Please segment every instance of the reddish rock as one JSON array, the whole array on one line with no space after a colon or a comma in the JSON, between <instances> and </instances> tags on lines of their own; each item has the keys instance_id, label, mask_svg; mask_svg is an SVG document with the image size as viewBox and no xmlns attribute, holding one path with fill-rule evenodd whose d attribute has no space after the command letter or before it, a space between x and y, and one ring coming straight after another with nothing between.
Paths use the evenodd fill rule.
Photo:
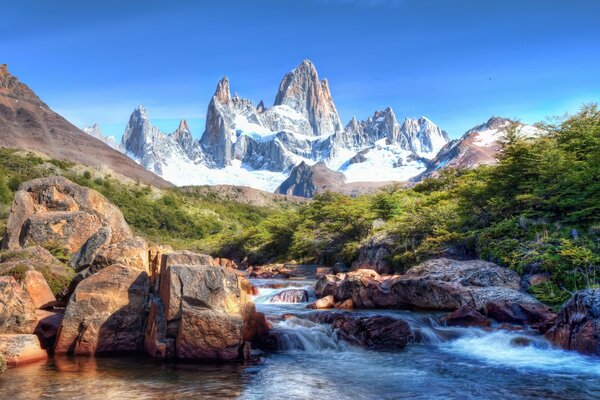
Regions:
<instances>
[{"instance_id":1,"label":"reddish rock","mask_svg":"<svg viewBox=\"0 0 600 400\"><path fill-rule=\"evenodd\" d=\"M335 307L335 303L334 299L332 295L328 295L328 296L323 297L308 305L307 306L306 308L313 309L330 309Z\"/></svg>"},{"instance_id":2,"label":"reddish rock","mask_svg":"<svg viewBox=\"0 0 600 400\"><path fill-rule=\"evenodd\" d=\"M100 250L94 259L90 271L95 272L110 265L119 264L131 267L139 270L148 272L149 260L148 246L145 240L139 237L130 238L108 246L104 249Z\"/></svg>"},{"instance_id":3,"label":"reddish rock","mask_svg":"<svg viewBox=\"0 0 600 400\"><path fill-rule=\"evenodd\" d=\"M44 245L48 243L53 243L66 249L71 253L77 252L93 234L97 232L102 226L100 219L95 215L80 211L47 211L47 212L35 214L29 217L23 226L20 238L20 245L24 247L30 245Z\"/></svg>"},{"instance_id":4,"label":"reddish rock","mask_svg":"<svg viewBox=\"0 0 600 400\"><path fill-rule=\"evenodd\" d=\"M317 266L316 269L315 274L317 279L321 278L323 276L334 273L333 272L333 268L321 266Z\"/></svg>"},{"instance_id":5,"label":"reddish rock","mask_svg":"<svg viewBox=\"0 0 600 400\"><path fill-rule=\"evenodd\" d=\"M2 245L12 250L28 244L37 244L44 245L51 242L64 246L70 253L75 254L103 227L110 227L110 243L113 244L132 237L131 230L125 221L121 212L98 192L78 185L62 177L51 177L37 179L23 183L15 195L7 223L7 231Z\"/></svg>"},{"instance_id":6,"label":"reddish rock","mask_svg":"<svg viewBox=\"0 0 600 400\"><path fill-rule=\"evenodd\" d=\"M342 301L335 304L335 308L339 309L343 309L350 310L354 308L354 305L352 299L349 299Z\"/></svg>"},{"instance_id":7,"label":"reddish rock","mask_svg":"<svg viewBox=\"0 0 600 400\"><path fill-rule=\"evenodd\" d=\"M472 327L470 326L486 327L490 325L490 321L484 316L475 310L468 306L462 306L457 310L441 318L441 322L449 326L461 326Z\"/></svg>"},{"instance_id":8,"label":"reddish rock","mask_svg":"<svg viewBox=\"0 0 600 400\"><path fill-rule=\"evenodd\" d=\"M414 340L414 335L406 321L384 316L378 316L366 317L354 315L348 313L322 312L309 315L309 319L314 322L323 323L330 323L341 339L351 343L368 349L379 350L400 350L404 348L408 342Z\"/></svg>"},{"instance_id":9,"label":"reddish rock","mask_svg":"<svg viewBox=\"0 0 600 400\"><path fill-rule=\"evenodd\" d=\"M273 296L269 301L271 303L304 303L308 301L309 295L307 291L303 289L289 289L280 292Z\"/></svg>"},{"instance_id":10,"label":"reddish rock","mask_svg":"<svg viewBox=\"0 0 600 400\"><path fill-rule=\"evenodd\" d=\"M270 325L267 320L265 314L254 310L246 313L246 317L244 322L243 337L244 341L249 342L254 342L261 341L269 335Z\"/></svg>"},{"instance_id":11,"label":"reddish rock","mask_svg":"<svg viewBox=\"0 0 600 400\"><path fill-rule=\"evenodd\" d=\"M175 339L166 337L167 331L167 322L164 313L164 304L159 296L153 296L153 297L150 303L150 308L147 319L144 337L144 349L146 353L155 358L160 359L170 359L174 358Z\"/></svg>"},{"instance_id":12,"label":"reddish rock","mask_svg":"<svg viewBox=\"0 0 600 400\"><path fill-rule=\"evenodd\" d=\"M55 347L56 354L71 354L90 355L117 352L135 352L142 349L143 341L143 330L149 287L149 279L147 273L122 265L116 264L101 270L97 273L83 280L77 287L66 309Z\"/></svg>"},{"instance_id":13,"label":"reddish rock","mask_svg":"<svg viewBox=\"0 0 600 400\"><path fill-rule=\"evenodd\" d=\"M371 270L360 270L342 274L325 276L316 283L315 290L318 297L332 295L336 303L351 299L356 308L415 308L435 310L454 311L463 306L468 306L477 311L500 321L527 323L537 326L542 326L552 319L553 315L548 308L531 296L520 291L520 277L512 271L494 264L479 260L459 261L443 258L427 261L412 268L404 275L382 276Z\"/></svg>"},{"instance_id":14,"label":"reddish rock","mask_svg":"<svg viewBox=\"0 0 600 400\"><path fill-rule=\"evenodd\" d=\"M0 333L5 334L32 334L38 322L35 312L36 308L31 298L27 292L23 290L13 277L3 275L0 279Z\"/></svg>"},{"instance_id":15,"label":"reddish rock","mask_svg":"<svg viewBox=\"0 0 600 400\"><path fill-rule=\"evenodd\" d=\"M36 313L39 322L35 329L35 333L40 340L42 347L48 351L53 351L56 339L64 314L64 309L54 309L52 310L37 310Z\"/></svg>"},{"instance_id":16,"label":"reddish rock","mask_svg":"<svg viewBox=\"0 0 600 400\"><path fill-rule=\"evenodd\" d=\"M548 339L556 345L564 349L571 350L575 350L582 353L596 355L600 356L600 289L588 289L577 292L563 307L559 312L554 325L545 335Z\"/></svg>"},{"instance_id":17,"label":"reddish rock","mask_svg":"<svg viewBox=\"0 0 600 400\"><path fill-rule=\"evenodd\" d=\"M352 264L351 271L357 271L363 269L368 269L373 270L379 274L389 274L394 273L389 260L395 245L395 239L386 234L381 234L373 237L363 244L359 250L359 259Z\"/></svg>"},{"instance_id":18,"label":"reddish rock","mask_svg":"<svg viewBox=\"0 0 600 400\"><path fill-rule=\"evenodd\" d=\"M239 275L237 271L237 270L235 271L238 276L242 290L247 294L253 296L258 295L258 290L249 280L244 277Z\"/></svg>"},{"instance_id":19,"label":"reddish rock","mask_svg":"<svg viewBox=\"0 0 600 400\"><path fill-rule=\"evenodd\" d=\"M180 359L199 360L232 360L244 355L244 328L256 315L254 307L243 290L234 271L228 268L216 268L212 265L177 265L169 264L163 272L161 278L160 295L164 303L166 326L166 337L175 339L175 356ZM245 335L253 336L249 329ZM191 257L191 261L200 259Z\"/></svg>"},{"instance_id":20,"label":"reddish rock","mask_svg":"<svg viewBox=\"0 0 600 400\"><path fill-rule=\"evenodd\" d=\"M24 290L28 293L32 300L35 307L38 308L47 308L56 304L56 299L44 277L40 272L34 270L30 270L26 272L21 284Z\"/></svg>"},{"instance_id":21,"label":"reddish rock","mask_svg":"<svg viewBox=\"0 0 600 400\"><path fill-rule=\"evenodd\" d=\"M9 367L15 367L47 359L47 352L40 346L40 342L37 336L32 334L0 334L0 354L4 359Z\"/></svg>"}]
</instances>

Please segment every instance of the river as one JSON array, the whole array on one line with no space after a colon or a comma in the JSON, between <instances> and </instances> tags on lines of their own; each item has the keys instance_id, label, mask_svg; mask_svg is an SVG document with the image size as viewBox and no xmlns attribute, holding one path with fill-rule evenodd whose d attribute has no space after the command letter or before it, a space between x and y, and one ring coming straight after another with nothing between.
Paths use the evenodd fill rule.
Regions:
<instances>
[{"instance_id":1,"label":"river","mask_svg":"<svg viewBox=\"0 0 600 400\"><path fill-rule=\"evenodd\" d=\"M301 317L306 313L315 311L305 309L306 304L274 304L269 302L273 295L289 287L306 288L313 296L311 280L252 280L260 291L254 300L259 310L266 313L280 337L279 351L271 354L257 354L257 360L249 363L229 365L168 363L157 362L145 357L106 358L54 357L45 362L9 370L0 377L2 399L40 398L57 399L81 398L100 399L165 399L176 398L231 399L423 399L432 398L457 399L600 399L600 359L554 349L538 333L527 331L484 330L476 328L441 327L436 321L440 314L382 310L363 310L362 314L383 315L406 320L422 337L421 343L410 343L404 351L386 352L364 350L339 340L329 326L313 323ZM514 339L526 337L532 342L528 345L516 344ZM282 320L282 314L294 314L298 316Z\"/></svg>"}]
</instances>

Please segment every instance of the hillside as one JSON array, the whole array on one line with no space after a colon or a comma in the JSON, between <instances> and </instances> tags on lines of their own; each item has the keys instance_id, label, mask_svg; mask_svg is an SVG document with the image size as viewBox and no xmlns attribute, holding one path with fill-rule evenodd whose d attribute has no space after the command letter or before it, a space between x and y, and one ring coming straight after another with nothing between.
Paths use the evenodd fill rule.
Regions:
<instances>
[{"instance_id":1,"label":"hillside","mask_svg":"<svg viewBox=\"0 0 600 400\"><path fill-rule=\"evenodd\" d=\"M274 194L253 189L233 187L204 187L170 188L158 189L144 184L125 183L111 176L77 164L49 158L22 151L4 148L0 150L0 238L3 234L13 195L21 183L36 178L55 175L61 175L81 185L97 190L121 209L127 221L137 233L154 243L169 244L176 248L189 249L210 252L228 236L238 234L244 229L256 224L276 211L293 209L306 200Z\"/></svg>"},{"instance_id":2,"label":"hillside","mask_svg":"<svg viewBox=\"0 0 600 400\"><path fill-rule=\"evenodd\" d=\"M6 64L1 64L0 69L0 147L29 150L45 154L55 159L66 160L85 165L106 173L118 174L132 181L163 188L173 186L169 182L142 167L125 155L77 128L52 110L27 86L10 73Z\"/></svg>"}]
</instances>

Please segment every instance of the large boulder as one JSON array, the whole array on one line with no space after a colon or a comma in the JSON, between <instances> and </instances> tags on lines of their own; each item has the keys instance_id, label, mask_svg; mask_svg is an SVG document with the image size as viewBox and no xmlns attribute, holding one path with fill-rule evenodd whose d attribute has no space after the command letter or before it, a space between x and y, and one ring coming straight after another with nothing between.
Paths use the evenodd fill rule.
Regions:
<instances>
[{"instance_id":1,"label":"large boulder","mask_svg":"<svg viewBox=\"0 0 600 400\"><path fill-rule=\"evenodd\" d=\"M47 359L47 352L41 347L40 342L37 336L32 334L0 334L0 355L6 362L9 367L15 367L30 363Z\"/></svg>"},{"instance_id":2,"label":"large boulder","mask_svg":"<svg viewBox=\"0 0 600 400\"><path fill-rule=\"evenodd\" d=\"M108 246L97 253L92 263L90 270L95 272L110 265L117 264L125 265L138 270L148 272L149 260L149 255L147 242L138 236L133 238L129 238L114 244Z\"/></svg>"},{"instance_id":3,"label":"large boulder","mask_svg":"<svg viewBox=\"0 0 600 400\"><path fill-rule=\"evenodd\" d=\"M85 279L78 285L68 305L59 331L55 349L56 354L72 354L91 355L118 352L134 352L142 349L144 335L143 331L149 288L149 280L147 272L116 264L105 268Z\"/></svg>"},{"instance_id":4,"label":"large boulder","mask_svg":"<svg viewBox=\"0 0 600 400\"><path fill-rule=\"evenodd\" d=\"M501 322L543 324L554 317L551 311L531 296L521 291L520 278L515 272L492 263L479 260L461 261L442 258L430 260L412 268L402 275L380 276L373 271L361 270L334 276L326 276L317 282L315 291L319 297L332 295L336 303L350 298L356 308L413 308L435 310L453 311L466 306Z\"/></svg>"},{"instance_id":5,"label":"large boulder","mask_svg":"<svg viewBox=\"0 0 600 400\"><path fill-rule=\"evenodd\" d=\"M303 289L288 289L280 292L273 296L269 301L271 303L303 303L307 302L309 298L309 292Z\"/></svg>"},{"instance_id":6,"label":"large boulder","mask_svg":"<svg viewBox=\"0 0 600 400\"><path fill-rule=\"evenodd\" d=\"M39 309L51 307L56 304L56 299L42 273L34 270L29 270L25 272L21 285L23 288L29 295L35 307Z\"/></svg>"},{"instance_id":7,"label":"large boulder","mask_svg":"<svg viewBox=\"0 0 600 400\"><path fill-rule=\"evenodd\" d=\"M559 312L556 319L555 325L546 333L546 337L556 345L564 349L574 350L587 354L591 354L600 356L600 289L588 289L577 292L563 307Z\"/></svg>"},{"instance_id":8,"label":"large boulder","mask_svg":"<svg viewBox=\"0 0 600 400\"><path fill-rule=\"evenodd\" d=\"M360 316L347 313L322 312L315 314L310 314L308 318L314 322L331 324L341 339L353 344L369 349L378 350L402 350L408 342L414 340L414 335L406 321L385 316Z\"/></svg>"},{"instance_id":9,"label":"large boulder","mask_svg":"<svg viewBox=\"0 0 600 400\"><path fill-rule=\"evenodd\" d=\"M132 233L121 212L98 192L78 185L61 176L37 179L23 183L15 195L7 223L7 230L2 244L5 248L14 249L28 245L46 245L50 243L64 247L71 254L77 254L90 239L95 242L87 246L98 248L108 244L114 244L132 237ZM103 228L109 228L111 232L99 232ZM103 240L107 234L110 240ZM74 257L81 263L80 257Z\"/></svg>"},{"instance_id":10,"label":"large boulder","mask_svg":"<svg viewBox=\"0 0 600 400\"><path fill-rule=\"evenodd\" d=\"M38 321L36 314L36 308L30 296L12 276L2 276L0 279L0 334L29 334L33 333Z\"/></svg>"},{"instance_id":11,"label":"large boulder","mask_svg":"<svg viewBox=\"0 0 600 400\"><path fill-rule=\"evenodd\" d=\"M210 256L184 252L164 254L161 267L159 295L151 301L150 313L146 326L145 348L147 353L158 358L169 358L171 355L179 359L194 360L230 360L249 356L249 343L268 334L269 328L263 313L257 313L247 293L248 289L244 283L244 279L238 276L233 269L217 265Z\"/></svg>"},{"instance_id":12,"label":"large boulder","mask_svg":"<svg viewBox=\"0 0 600 400\"><path fill-rule=\"evenodd\" d=\"M389 260L392 254L396 240L392 237L383 233L369 238L366 242L362 244L359 250L359 255L358 260L352 263L351 271L356 271L362 269L370 269L375 271L380 274L391 274L393 269Z\"/></svg>"}]
</instances>

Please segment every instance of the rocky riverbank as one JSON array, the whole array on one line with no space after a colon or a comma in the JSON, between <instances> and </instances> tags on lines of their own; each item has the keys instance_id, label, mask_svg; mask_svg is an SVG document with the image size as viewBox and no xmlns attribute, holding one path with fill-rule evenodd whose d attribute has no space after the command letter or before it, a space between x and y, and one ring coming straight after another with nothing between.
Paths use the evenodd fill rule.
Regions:
<instances>
[{"instance_id":1,"label":"rocky riverbank","mask_svg":"<svg viewBox=\"0 0 600 400\"><path fill-rule=\"evenodd\" d=\"M209 256L185 252L175 252L164 246L149 247L142 238L134 236L120 211L97 192L79 186L59 176L25 182L16 194L8 221L8 229L2 243L4 249L0 255L0 314L0 353L10 367L44 359L50 354L103 355L145 352L158 359L171 359L227 361L249 357L252 342L267 335L269 327L263 315L257 312L249 297L253 287L231 267ZM69 260L68 267L44 248L60 249L60 255Z\"/></svg>"},{"instance_id":2,"label":"rocky riverbank","mask_svg":"<svg viewBox=\"0 0 600 400\"><path fill-rule=\"evenodd\" d=\"M271 325L250 299L259 292L245 277L261 280L302 278L308 274L319 279L313 288L284 288L267 300L271 304L297 304L316 311L301 317L308 322L329 325L343 341L372 350L401 350L410 343L421 341L423 333L402 319L381 315L356 315L350 310L421 310L445 312L436 322L443 326L513 329L523 326L536 329L558 347L600 356L600 288L578 292L557 314L525 292L527 283L512 270L479 260L431 259L399 275L380 275L381 268L359 269L370 264L354 265L351 271L338 263L331 268L286 264L274 264L258 267L242 266L232 261L184 251L173 251L169 246L149 246L144 239L135 236L118 209L97 192L79 186L61 177L54 177L25 182L15 195L0 258L0 353L10 367L45 359L50 354L69 354L85 356L145 353L158 360L230 361L248 359L253 345L277 351L278 332L269 333Z\"/></svg>"}]
</instances>

